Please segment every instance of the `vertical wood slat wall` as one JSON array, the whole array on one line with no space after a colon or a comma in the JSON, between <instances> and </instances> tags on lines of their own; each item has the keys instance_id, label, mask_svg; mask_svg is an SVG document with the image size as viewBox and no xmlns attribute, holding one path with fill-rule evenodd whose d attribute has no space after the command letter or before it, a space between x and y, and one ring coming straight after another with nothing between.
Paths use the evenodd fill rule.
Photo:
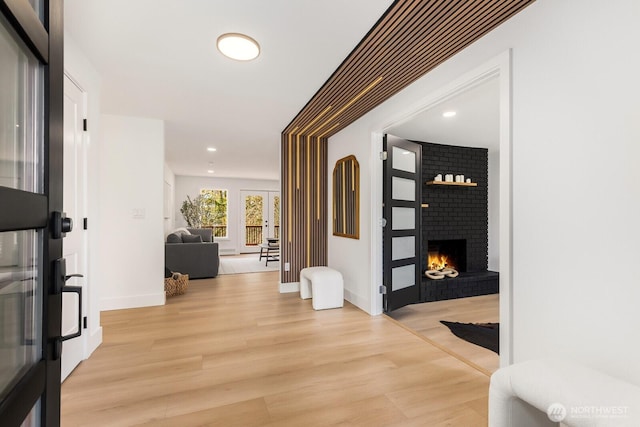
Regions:
<instances>
[{"instance_id":1,"label":"vertical wood slat wall","mask_svg":"<svg viewBox=\"0 0 640 427\"><path fill-rule=\"evenodd\" d=\"M329 138L422 76L531 4L536 0L396 0L369 32L282 132L282 171L281 178L282 194L281 283L298 282L300 269L308 266L325 265L327 260L327 184L326 145ZM290 271L284 271L285 262L290 264Z\"/></svg>"},{"instance_id":2,"label":"vertical wood slat wall","mask_svg":"<svg viewBox=\"0 0 640 427\"><path fill-rule=\"evenodd\" d=\"M327 138L283 133L281 145L281 214L282 220L280 244L281 283L299 282L299 271L306 267L327 265L327 228L328 224L327 191ZM284 271L285 263L289 263L289 271Z\"/></svg>"}]
</instances>

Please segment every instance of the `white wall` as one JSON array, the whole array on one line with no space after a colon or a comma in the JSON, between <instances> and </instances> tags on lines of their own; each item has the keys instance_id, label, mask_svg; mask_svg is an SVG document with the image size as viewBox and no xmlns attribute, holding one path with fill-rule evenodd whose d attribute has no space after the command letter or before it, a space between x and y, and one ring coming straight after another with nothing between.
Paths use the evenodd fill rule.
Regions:
<instances>
[{"instance_id":1,"label":"white wall","mask_svg":"<svg viewBox=\"0 0 640 427\"><path fill-rule=\"evenodd\" d=\"M343 155L355 153L363 170L378 176L378 164L365 152L371 148L372 134L399 112L421 104L421 99L508 49L512 48L512 260L513 361L549 356L565 356L640 385L640 365L635 363L640 350L635 326L640 324L640 271L634 267L640 257L640 221L640 169L636 166L640 160L640 83L640 57L636 54L640 31L640 4L627 0L600 2L540 0L335 136L329 141L329 165ZM345 285L349 296L362 308L369 311L374 307L372 287L377 285L364 265L380 254L380 247L371 247L372 238L349 241L329 236L329 265L340 269L349 280ZM371 209L372 197L363 186L360 203L363 214ZM343 263L355 253L359 259Z\"/></svg>"},{"instance_id":2,"label":"white wall","mask_svg":"<svg viewBox=\"0 0 640 427\"><path fill-rule=\"evenodd\" d=\"M100 181L101 221L100 225L102 290L102 310L108 310L157 305L165 303L163 272L164 260L163 188L164 176L164 124L162 120L102 114L102 143L99 148L101 165Z\"/></svg>"},{"instance_id":3,"label":"white wall","mask_svg":"<svg viewBox=\"0 0 640 427\"><path fill-rule=\"evenodd\" d=\"M84 291L86 300L85 313L88 323L88 333L85 339L85 358L89 357L92 352L102 343L102 328L100 324L100 307L101 289L105 286L102 273L100 269L101 247L99 236L99 230L101 219L101 210L99 176L99 171L101 167L99 159L100 133L100 109L101 77L70 36L65 33L64 48L65 52L64 65L65 73L73 79L86 94L88 130L86 137L87 144L87 193L86 197L88 224L88 250L86 284Z\"/></svg>"},{"instance_id":4,"label":"white wall","mask_svg":"<svg viewBox=\"0 0 640 427\"><path fill-rule=\"evenodd\" d=\"M241 218L240 190L279 191L279 181L271 180L259 180L186 176L177 175L175 179L175 226L180 227L186 227L186 223L180 211L181 206L187 195L193 198L200 194L201 189L228 189L228 239L219 238L215 239L219 244L221 254L234 254L239 253L242 247L241 228L243 224Z\"/></svg>"},{"instance_id":5,"label":"white wall","mask_svg":"<svg viewBox=\"0 0 640 427\"><path fill-rule=\"evenodd\" d=\"M367 143L371 136L367 136L364 144L362 139L339 138L347 131L343 131L329 140L328 151L328 178L332 180L332 174L336 161L349 155L355 155L360 167L360 210L359 215L360 229L360 239L355 239L333 236L333 216L332 212L333 190L332 181L327 185L328 209L328 265L343 273L345 299L370 313L371 293L373 282L369 267L372 261L370 249L372 245L370 208L371 204L371 174L369 169L372 163L370 145Z\"/></svg>"},{"instance_id":6,"label":"white wall","mask_svg":"<svg viewBox=\"0 0 640 427\"><path fill-rule=\"evenodd\" d=\"M176 221L175 196L175 175L169 166L165 162L164 167L164 183L163 181L164 188L163 197L164 235L166 236L177 227L175 225Z\"/></svg>"}]
</instances>

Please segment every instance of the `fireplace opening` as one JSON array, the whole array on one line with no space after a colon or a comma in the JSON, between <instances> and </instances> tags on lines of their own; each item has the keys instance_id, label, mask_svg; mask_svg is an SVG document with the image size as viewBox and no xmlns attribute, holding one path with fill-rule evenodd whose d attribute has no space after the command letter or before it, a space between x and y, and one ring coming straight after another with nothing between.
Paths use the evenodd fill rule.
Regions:
<instances>
[{"instance_id":1,"label":"fireplace opening","mask_svg":"<svg viewBox=\"0 0 640 427\"><path fill-rule=\"evenodd\" d=\"M428 241L427 270L441 270L445 268L451 268L461 272L466 272L466 239L457 239L453 240L433 240Z\"/></svg>"}]
</instances>

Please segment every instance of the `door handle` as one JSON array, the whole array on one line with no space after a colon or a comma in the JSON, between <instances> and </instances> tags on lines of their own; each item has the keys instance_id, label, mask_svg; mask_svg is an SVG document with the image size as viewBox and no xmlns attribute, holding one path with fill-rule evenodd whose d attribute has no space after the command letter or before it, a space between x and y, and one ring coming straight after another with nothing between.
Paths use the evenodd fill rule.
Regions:
<instances>
[{"instance_id":1,"label":"door handle","mask_svg":"<svg viewBox=\"0 0 640 427\"><path fill-rule=\"evenodd\" d=\"M60 337L60 341L64 341L81 336L82 330L82 286L69 286L65 285L62 289L62 293L76 293L78 296L78 328L76 333L74 333ZM66 276L67 281L69 277L84 277L78 274L73 274L75 275Z\"/></svg>"},{"instance_id":2,"label":"door handle","mask_svg":"<svg viewBox=\"0 0 640 427\"><path fill-rule=\"evenodd\" d=\"M76 293L78 296L78 328L76 333L71 334L64 336L59 336L54 339L54 361L60 358L62 351L62 342L74 338L79 337L82 333L82 286L67 286L65 283L73 277L84 277L80 274L66 274L66 261L63 257L54 261L54 287L53 294L55 295L65 293Z\"/></svg>"},{"instance_id":3,"label":"door handle","mask_svg":"<svg viewBox=\"0 0 640 427\"><path fill-rule=\"evenodd\" d=\"M78 296L78 331L75 333L63 336L60 337L61 341L65 341L69 339L75 338L81 335L82 331L82 286L69 286L65 284L62 287L61 293L76 293ZM64 274L64 282L65 282L74 277L85 277L81 274L74 274L68 275Z\"/></svg>"}]
</instances>

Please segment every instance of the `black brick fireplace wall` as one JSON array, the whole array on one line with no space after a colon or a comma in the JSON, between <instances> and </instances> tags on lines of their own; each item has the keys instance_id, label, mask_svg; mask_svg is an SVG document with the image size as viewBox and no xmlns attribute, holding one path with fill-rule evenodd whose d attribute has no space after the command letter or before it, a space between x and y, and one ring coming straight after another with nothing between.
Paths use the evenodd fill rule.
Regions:
<instances>
[{"instance_id":1,"label":"black brick fireplace wall","mask_svg":"<svg viewBox=\"0 0 640 427\"><path fill-rule=\"evenodd\" d=\"M423 173L422 201L430 206L422 209L422 227L423 269L425 269L429 240L466 240L467 269L457 277L432 280L423 276L420 291L420 302L427 302L499 293L499 273L487 271L488 263L488 149L451 146L420 142L423 147L422 169ZM425 185L426 181L432 181L437 174L448 174L456 175L463 174L477 184L477 187Z\"/></svg>"},{"instance_id":2,"label":"black brick fireplace wall","mask_svg":"<svg viewBox=\"0 0 640 427\"><path fill-rule=\"evenodd\" d=\"M426 267L426 257L429 240L467 239L467 272L482 272L487 270L488 264L488 149L473 148L435 144L415 141L422 144L422 170L423 176L422 201L430 206L422 209L422 225L423 271ZM449 174L457 175L462 174L476 183L478 187L471 187L424 185L428 181L432 181L437 174Z\"/></svg>"}]
</instances>

